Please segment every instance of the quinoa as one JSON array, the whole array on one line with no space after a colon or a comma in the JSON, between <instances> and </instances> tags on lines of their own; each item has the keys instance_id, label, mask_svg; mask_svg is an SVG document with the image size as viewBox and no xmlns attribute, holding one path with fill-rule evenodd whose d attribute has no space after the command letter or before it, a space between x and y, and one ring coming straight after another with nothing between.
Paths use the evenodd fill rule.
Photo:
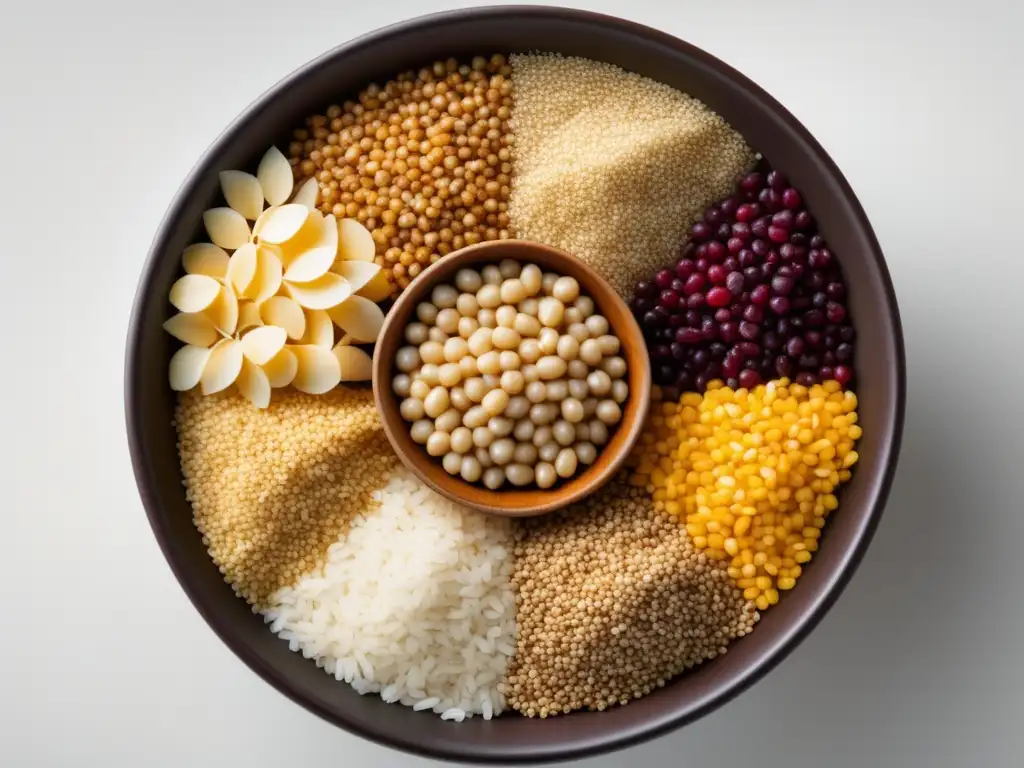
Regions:
<instances>
[{"instance_id":1,"label":"quinoa","mask_svg":"<svg viewBox=\"0 0 1024 768\"><path fill-rule=\"evenodd\" d=\"M325 114L311 115L293 135L288 154L297 179L315 176L320 186L320 210L335 217L355 217L371 231L376 245L376 262L384 267L395 296L429 265L454 250L483 241L511 238L508 209L512 173L510 120L512 105L511 67L503 55L494 55L489 59L479 56L464 64L453 58L401 75L382 86L371 84L355 100L329 106Z\"/></svg>"},{"instance_id":2,"label":"quinoa","mask_svg":"<svg viewBox=\"0 0 1024 768\"><path fill-rule=\"evenodd\" d=\"M710 203L729 194L737 181L754 163L755 155L736 131L699 101L668 86L608 64L552 54L511 56L515 101L511 124L515 136L512 191L509 207L511 223L521 238L544 242L570 252L592 265L624 296L630 295L637 280L668 262L679 247L687 229Z\"/></svg>"},{"instance_id":3,"label":"quinoa","mask_svg":"<svg viewBox=\"0 0 1024 768\"><path fill-rule=\"evenodd\" d=\"M320 567L330 546L346 531L351 518L374 508L373 491L384 486L397 461L385 437L370 390L339 388L315 397L289 389L280 390L268 410L259 410L235 392L204 397L195 391L181 394L175 416L179 453L187 498L193 506L193 519L214 562L237 594L258 608L278 589L296 584L301 577Z\"/></svg>"},{"instance_id":4,"label":"quinoa","mask_svg":"<svg viewBox=\"0 0 1024 768\"><path fill-rule=\"evenodd\" d=\"M759 616L754 606L731 581L725 569L699 552L672 516L655 511L652 502L642 489L629 487L623 474L592 499L556 514L522 521L517 528L513 585L517 590L517 645L503 689L510 706L528 716L545 717L580 709L601 710L646 695L683 671L726 652L727 642L750 632Z\"/></svg>"}]
</instances>

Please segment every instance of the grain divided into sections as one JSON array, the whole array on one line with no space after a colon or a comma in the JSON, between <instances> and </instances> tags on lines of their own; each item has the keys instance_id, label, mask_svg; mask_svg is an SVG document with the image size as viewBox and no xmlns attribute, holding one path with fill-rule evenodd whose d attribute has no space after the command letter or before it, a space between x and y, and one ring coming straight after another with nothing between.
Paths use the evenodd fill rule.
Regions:
<instances>
[{"instance_id":1,"label":"grain divided into sections","mask_svg":"<svg viewBox=\"0 0 1024 768\"><path fill-rule=\"evenodd\" d=\"M339 98L295 128L288 143L219 176L223 200L202 214L206 240L185 248L164 329L182 344L169 361L169 385L179 396L175 419L183 481L197 531L225 580L288 646L355 691L456 721L514 712L537 718L625 705L724 653L794 587L812 560L858 459L853 326L839 254L831 252L804 197L717 114L685 93L607 64L552 54L494 56L436 62ZM392 300L431 264L467 245L516 237L541 241L582 258L626 299L641 326L656 379L651 417L628 469L592 497L558 514L523 521L487 517L436 495L400 466L372 402L370 356ZM512 262L463 270L416 309L390 382L414 440L451 473L500 491L531 483L543 490L586 470L614 431L629 393L619 340L574 277Z\"/></svg>"}]
</instances>

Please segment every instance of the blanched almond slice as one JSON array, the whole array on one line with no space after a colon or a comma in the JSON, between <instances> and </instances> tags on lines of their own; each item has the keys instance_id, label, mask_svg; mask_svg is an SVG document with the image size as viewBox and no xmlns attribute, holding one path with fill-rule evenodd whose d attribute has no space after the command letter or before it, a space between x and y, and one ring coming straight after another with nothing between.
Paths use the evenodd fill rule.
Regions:
<instances>
[{"instance_id":1,"label":"blanched almond slice","mask_svg":"<svg viewBox=\"0 0 1024 768\"><path fill-rule=\"evenodd\" d=\"M221 286L217 298L204 313L222 333L230 335L236 331L239 315L238 301L230 284Z\"/></svg>"},{"instance_id":2,"label":"blanched almond slice","mask_svg":"<svg viewBox=\"0 0 1024 768\"><path fill-rule=\"evenodd\" d=\"M286 289L291 297L306 309L328 309L340 303L349 297L353 291L352 287L347 280L331 271L315 280L307 283L285 283Z\"/></svg>"},{"instance_id":3,"label":"blanched almond slice","mask_svg":"<svg viewBox=\"0 0 1024 768\"><path fill-rule=\"evenodd\" d=\"M275 214L277 207L275 206L270 206L264 210L256 221L255 221L252 229L251 238L255 240L259 237L263 227L267 220Z\"/></svg>"},{"instance_id":4,"label":"blanched almond slice","mask_svg":"<svg viewBox=\"0 0 1024 768\"><path fill-rule=\"evenodd\" d=\"M239 333L243 333L247 330L264 325L260 312L260 307L253 302L249 301L239 302L239 316L236 331Z\"/></svg>"},{"instance_id":5,"label":"blanched almond slice","mask_svg":"<svg viewBox=\"0 0 1024 768\"><path fill-rule=\"evenodd\" d=\"M349 283L353 292L358 291L368 284L381 270L380 266L371 262L359 261L336 262L332 268L333 272L345 278Z\"/></svg>"},{"instance_id":6,"label":"blanched almond slice","mask_svg":"<svg viewBox=\"0 0 1024 768\"><path fill-rule=\"evenodd\" d=\"M264 215L258 235L260 240L273 244L284 243L296 235L303 226L310 212L303 204L286 204L270 210Z\"/></svg>"},{"instance_id":7,"label":"blanched almond slice","mask_svg":"<svg viewBox=\"0 0 1024 768\"><path fill-rule=\"evenodd\" d=\"M291 195L293 187L293 171L286 157L273 145L262 158L257 171L257 177L267 202L273 205L281 205L286 202Z\"/></svg>"},{"instance_id":8,"label":"blanched almond slice","mask_svg":"<svg viewBox=\"0 0 1024 768\"><path fill-rule=\"evenodd\" d=\"M313 345L298 345L288 347L295 355L298 361L298 369L291 385L300 391L310 394L322 394L336 387L341 378L340 364L331 349Z\"/></svg>"},{"instance_id":9,"label":"blanched almond slice","mask_svg":"<svg viewBox=\"0 0 1024 768\"><path fill-rule=\"evenodd\" d=\"M263 369L246 359L243 362L242 367L236 382L239 392L258 408L263 409L269 406L271 395L271 387L269 378Z\"/></svg>"},{"instance_id":10,"label":"blanched almond slice","mask_svg":"<svg viewBox=\"0 0 1024 768\"><path fill-rule=\"evenodd\" d=\"M272 360L284 346L287 339L287 334L281 327L266 325L250 330L239 342L242 352L246 358L257 365L263 365Z\"/></svg>"},{"instance_id":11,"label":"blanched almond slice","mask_svg":"<svg viewBox=\"0 0 1024 768\"><path fill-rule=\"evenodd\" d=\"M375 254L375 245L371 233L355 218L346 218L338 221L339 239L338 257L343 260L372 262Z\"/></svg>"},{"instance_id":12,"label":"blanched almond slice","mask_svg":"<svg viewBox=\"0 0 1024 768\"><path fill-rule=\"evenodd\" d=\"M298 367L298 359L289 348L285 347L279 351L276 356L262 367L267 376L272 388L281 388L289 385L295 377Z\"/></svg>"},{"instance_id":13,"label":"blanched almond slice","mask_svg":"<svg viewBox=\"0 0 1024 768\"><path fill-rule=\"evenodd\" d=\"M246 297L254 300L256 304L260 304L277 293L281 286L282 280L282 267L279 258L272 252L262 247L257 247L257 269L256 274L246 293Z\"/></svg>"},{"instance_id":14,"label":"blanched almond slice","mask_svg":"<svg viewBox=\"0 0 1024 768\"><path fill-rule=\"evenodd\" d=\"M286 267L301 254L315 247L322 236L323 216L317 209L307 212L307 217L298 231L284 243L273 246L280 250L282 262Z\"/></svg>"},{"instance_id":15,"label":"blanched almond slice","mask_svg":"<svg viewBox=\"0 0 1024 768\"><path fill-rule=\"evenodd\" d=\"M309 282L327 273L335 259L335 250L327 248L314 248L298 255L289 265L284 275L284 279L294 282Z\"/></svg>"},{"instance_id":16,"label":"blanched almond slice","mask_svg":"<svg viewBox=\"0 0 1024 768\"><path fill-rule=\"evenodd\" d=\"M360 296L354 295L342 303L327 311L332 321L341 328L357 342L375 342L384 322L384 313L374 302Z\"/></svg>"},{"instance_id":17,"label":"blanched almond slice","mask_svg":"<svg viewBox=\"0 0 1024 768\"><path fill-rule=\"evenodd\" d=\"M298 341L302 338L305 332L306 320L302 307L293 299L283 296L273 296L259 306L260 315L264 323L277 326L283 328L291 339Z\"/></svg>"},{"instance_id":18,"label":"blanched almond slice","mask_svg":"<svg viewBox=\"0 0 1024 768\"><path fill-rule=\"evenodd\" d=\"M300 344L321 346L330 349L334 343L334 326L328 312L321 310L306 310L306 331Z\"/></svg>"},{"instance_id":19,"label":"blanched almond slice","mask_svg":"<svg viewBox=\"0 0 1024 768\"><path fill-rule=\"evenodd\" d=\"M375 302L379 302L383 301L389 297L391 293L391 287L385 272L381 269L362 289L358 290L358 294Z\"/></svg>"},{"instance_id":20,"label":"blanched almond slice","mask_svg":"<svg viewBox=\"0 0 1024 768\"><path fill-rule=\"evenodd\" d=\"M372 377L372 361L370 356L365 352L357 347L351 346L338 345L332 351L339 363L341 374L341 381L369 381Z\"/></svg>"},{"instance_id":21,"label":"blanched almond slice","mask_svg":"<svg viewBox=\"0 0 1024 768\"><path fill-rule=\"evenodd\" d=\"M318 211L312 211L303 228L293 239L284 245L284 249L289 255L285 279L295 282L308 282L327 272L336 258L338 247L338 230L334 215L321 216ZM314 239L308 243L301 242L311 235ZM310 230L315 225L315 231Z\"/></svg>"},{"instance_id":22,"label":"blanched almond slice","mask_svg":"<svg viewBox=\"0 0 1024 768\"><path fill-rule=\"evenodd\" d=\"M258 219L263 210L263 192L259 180L250 174L235 170L221 171L219 177L223 194L228 205L249 221L254 221Z\"/></svg>"},{"instance_id":23,"label":"blanched almond slice","mask_svg":"<svg viewBox=\"0 0 1024 768\"><path fill-rule=\"evenodd\" d=\"M205 367L211 355L211 350L198 346L188 345L181 348L172 356L169 367L169 379L172 390L177 391L188 391L198 384L202 376Z\"/></svg>"},{"instance_id":24,"label":"blanched almond slice","mask_svg":"<svg viewBox=\"0 0 1024 768\"><path fill-rule=\"evenodd\" d=\"M247 243L237 249L231 256L226 273L226 277L233 287L237 295L244 296L256 273L257 261L257 248L255 244Z\"/></svg>"},{"instance_id":25,"label":"blanched almond slice","mask_svg":"<svg viewBox=\"0 0 1024 768\"><path fill-rule=\"evenodd\" d=\"M223 249L211 243L198 243L187 247L183 253L182 260L186 273L206 275L218 279L223 279L226 274L229 261L229 256Z\"/></svg>"},{"instance_id":26,"label":"blanched almond slice","mask_svg":"<svg viewBox=\"0 0 1024 768\"><path fill-rule=\"evenodd\" d=\"M304 205L311 210L315 210L319 197L319 184L315 178L308 178L297 190L291 202Z\"/></svg>"},{"instance_id":27,"label":"blanched almond slice","mask_svg":"<svg viewBox=\"0 0 1024 768\"><path fill-rule=\"evenodd\" d=\"M204 224L213 243L222 248L229 250L237 249L249 241L250 233L248 225L244 217L232 208L222 207L206 210L203 215Z\"/></svg>"},{"instance_id":28,"label":"blanched almond slice","mask_svg":"<svg viewBox=\"0 0 1024 768\"><path fill-rule=\"evenodd\" d=\"M170 318L163 324L163 328L174 337L189 345L207 348L214 344L219 339L220 335L212 322L204 313L179 313Z\"/></svg>"},{"instance_id":29,"label":"blanched almond slice","mask_svg":"<svg viewBox=\"0 0 1024 768\"><path fill-rule=\"evenodd\" d=\"M194 313L203 311L216 299L221 286L217 280L207 275L185 275L177 280L170 290L169 299L173 306L183 312Z\"/></svg>"},{"instance_id":30,"label":"blanched almond slice","mask_svg":"<svg viewBox=\"0 0 1024 768\"><path fill-rule=\"evenodd\" d=\"M347 333L343 333L342 337L338 341L336 346L346 346L352 344L353 340L351 336Z\"/></svg>"},{"instance_id":31,"label":"blanched almond slice","mask_svg":"<svg viewBox=\"0 0 1024 768\"><path fill-rule=\"evenodd\" d=\"M202 394L207 395L224 390L236 380L242 367L243 356L240 343L233 340L226 340L213 348L202 374L200 381Z\"/></svg>"}]
</instances>

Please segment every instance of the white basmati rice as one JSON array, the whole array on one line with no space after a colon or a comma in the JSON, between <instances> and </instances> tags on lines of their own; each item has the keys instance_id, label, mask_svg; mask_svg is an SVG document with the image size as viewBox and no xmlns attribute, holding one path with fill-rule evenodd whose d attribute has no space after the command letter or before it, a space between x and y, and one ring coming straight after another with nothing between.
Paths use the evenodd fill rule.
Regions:
<instances>
[{"instance_id":1,"label":"white basmati rice","mask_svg":"<svg viewBox=\"0 0 1024 768\"><path fill-rule=\"evenodd\" d=\"M275 633L338 680L344 680L360 693L379 693L383 700L432 711L457 722L479 713L487 720L503 711L506 700L498 690L515 643L515 596L510 583L512 572L512 537L510 523L459 506L432 492L402 469L377 495L381 507L370 514L356 518L344 538L331 546L323 570L275 593L263 615Z\"/></svg>"}]
</instances>

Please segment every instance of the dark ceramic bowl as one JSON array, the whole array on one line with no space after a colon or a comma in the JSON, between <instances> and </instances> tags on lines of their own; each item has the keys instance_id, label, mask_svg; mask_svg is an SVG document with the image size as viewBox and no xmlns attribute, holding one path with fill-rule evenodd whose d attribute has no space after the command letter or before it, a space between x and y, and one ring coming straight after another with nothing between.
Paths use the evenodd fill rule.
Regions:
<instances>
[{"instance_id":1,"label":"dark ceramic bowl","mask_svg":"<svg viewBox=\"0 0 1024 768\"><path fill-rule=\"evenodd\" d=\"M428 756L481 763L542 761L575 758L637 743L689 723L730 699L762 677L806 636L836 600L861 559L878 523L895 469L904 415L905 365L901 327L893 288L877 240L850 186L822 148L784 108L748 79L699 49L660 32L621 20L579 11L528 7L494 7L452 12L406 22L366 36L331 51L274 86L221 135L189 175L169 209L146 260L132 314L125 375L127 429L136 478L153 530L178 580L206 621L245 663L284 694L334 724L382 744ZM850 291L850 309L859 334L858 392L864 437L858 448L861 458L815 558L795 589L767 613L753 634L732 645L728 654L695 670L648 697L603 713L582 713L540 721L512 715L488 722L476 718L458 725L357 694L287 648L228 587L205 551L183 491L171 420L175 397L167 385L167 365L175 343L160 327L169 314L168 290L179 273L181 251L201 234L201 213L218 199L218 170L252 167L269 144L287 140L291 128L313 112L369 83L439 58L531 50L556 51L610 62L686 91L718 111L803 192L828 239L842 260Z\"/></svg>"}]
</instances>

